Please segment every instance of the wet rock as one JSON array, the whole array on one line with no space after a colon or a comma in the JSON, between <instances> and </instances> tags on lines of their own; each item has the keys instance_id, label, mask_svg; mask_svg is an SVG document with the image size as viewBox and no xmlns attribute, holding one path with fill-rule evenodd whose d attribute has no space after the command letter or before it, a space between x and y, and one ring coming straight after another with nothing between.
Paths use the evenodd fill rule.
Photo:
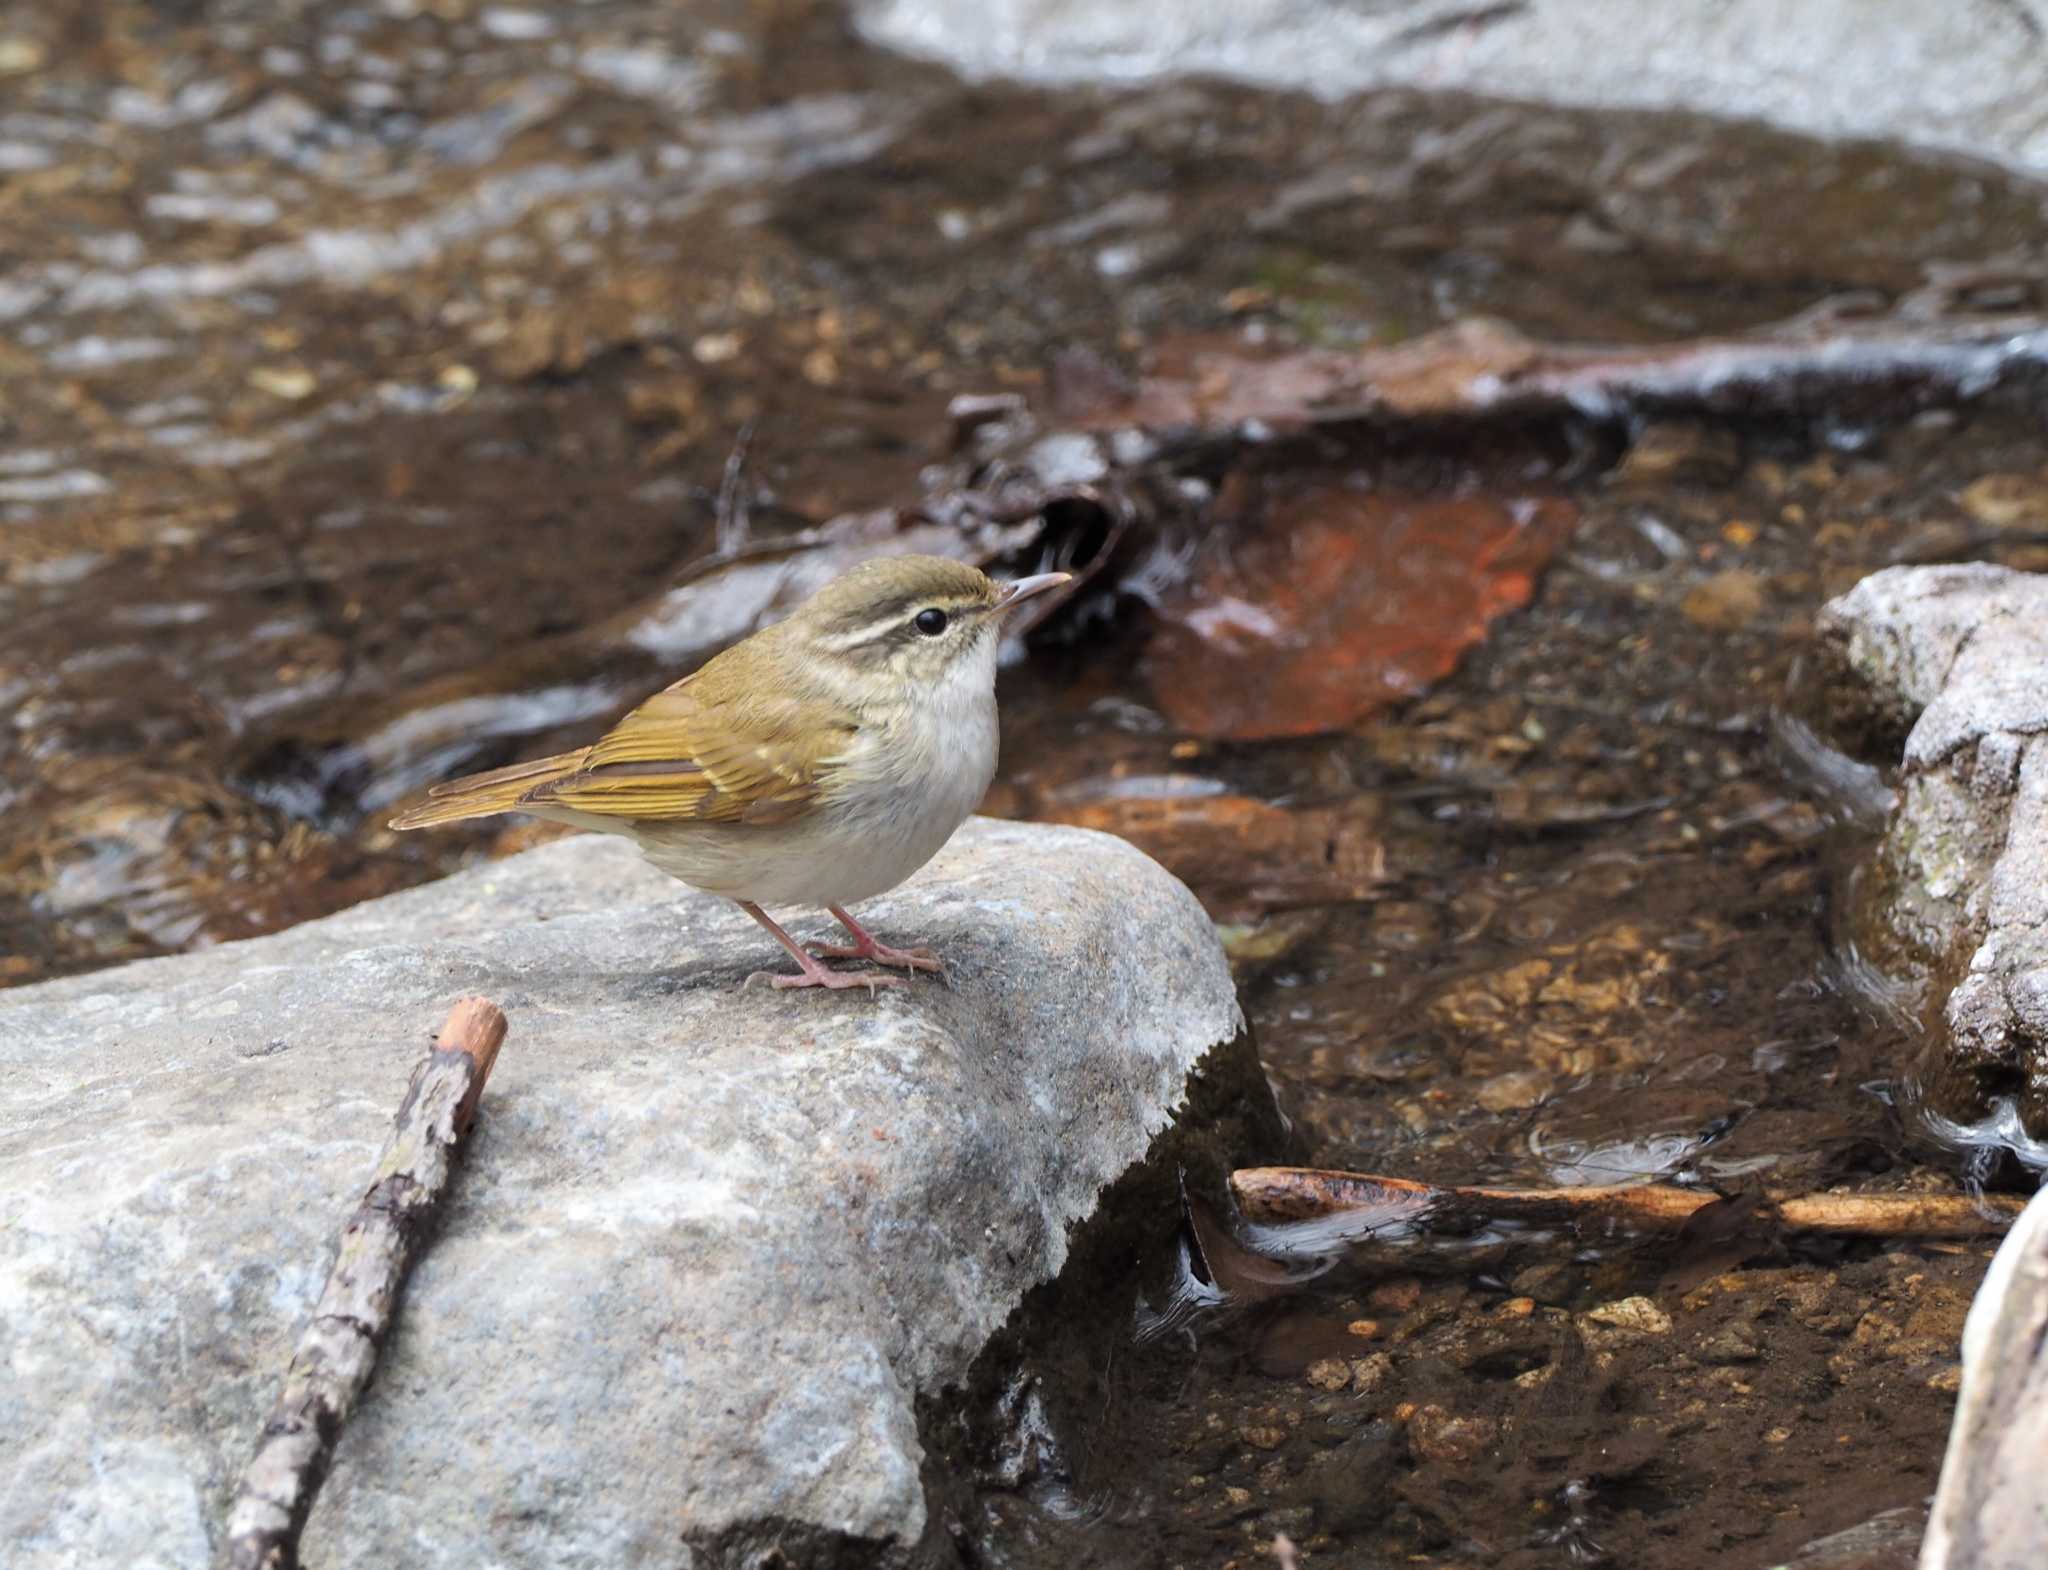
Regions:
<instances>
[{"instance_id":1,"label":"wet rock","mask_svg":"<svg viewBox=\"0 0 2048 1570\"><path fill-rule=\"evenodd\" d=\"M1728 1326L1701 1342L1697 1354L1700 1361L1710 1365L1728 1365L1755 1362L1762 1354L1756 1331L1746 1323Z\"/></svg>"},{"instance_id":2,"label":"wet rock","mask_svg":"<svg viewBox=\"0 0 2048 1570\"><path fill-rule=\"evenodd\" d=\"M1731 569L1710 576L1692 587L1683 598L1680 609L1691 622L1710 631L1734 631L1746 626L1762 614L1766 604L1765 581L1756 573L1740 569Z\"/></svg>"},{"instance_id":3,"label":"wet rock","mask_svg":"<svg viewBox=\"0 0 2048 1570\"><path fill-rule=\"evenodd\" d=\"M443 1230L417 1270L376 1380L346 1433L305 1542L319 1565L751 1564L762 1544L779 1544L783 1563L902 1564L936 1526L922 1492L916 1401L959 1378L1027 1290L1061 1268L1070 1229L1171 1118L1192 1065L1242 1029L1223 953L1193 896L1131 847L1093 834L976 821L910 886L863 909L881 933L935 943L952 964L953 984L824 996L739 985L783 957L740 911L664 879L618 842L575 837L275 936L12 992L0 1008L0 1284L14 1377L0 1394L0 1535L17 1570L86 1564L208 1565L228 1499L412 1065L451 999L481 991L504 1005L512 1026Z\"/></svg>"},{"instance_id":4,"label":"wet rock","mask_svg":"<svg viewBox=\"0 0 2048 1570\"><path fill-rule=\"evenodd\" d=\"M1830 1534L1806 1545L1788 1561L1772 1570L1912 1570L1927 1521L1927 1510L1921 1503L1891 1509L1852 1528Z\"/></svg>"},{"instance_id":5,"label":"wet rock","mask_svg":"<svg viewBox=\"0 0 2048 1570\"><path fill-rule=\"evenodd\" d=\"M1424 1405L1415 1410L1409 1419L1408 1431L1410 1446L1419 1459L1449 1466L1465 1466L1477 1461L1499 1445L1500 1426L1497 1420L1489 1417L1457 1414L1435 1405Z\"/></svg>"},{"instance_id":6,"label":"wet rock","mask_svg":"<svg viewBox=\"0 0 2048 1570\"><path fill-rule=\"evenodd\" d=\"M1742 454L1740 438L1728 430L1687 422L1652 420L1641 430L1611 477L1609 486L1624 493L1662 496L1672 485L1713 487L1731 484L1741 469Z\"/></svg>"},{"instance_id":7,"label":"wet rock","mask_svg":"<svg viewBox=\"0 0 2048 1570\"><path fill-rule=\"evenodd\" d=\"M1350 1365L1351 1387L1360 1394L1370 1394L1384 1384L1395 1373L1392 1357L1386 1353L1374 1353L1364 1358L1353 1360Z\"/></svg>"},{"instance_id":8,"label":"wet rock","mask_svg":"<svg viewBox=\"0 0 2048 1570\"><path fill-rule=\"evenodd\" d=\"M1351 1380L1350 1366L1341 1358L1324 1358L1311 1363L1306 1371L1307 1382L1314 1388L1327 1391L1342 1390Z\"/></svg>"},{"instance_id":9,"label":"wet rock","mask_svg":"<svg viewBox=\"0 0 2048 1570\"><path fill-rule=\"evenodd\" d=\"M1852 716L1907 725L1899 802L1880 851L1882 905L1873 923L1940 978L1957 977L1946 1001L1947 1058L1930 1065L1928 1094L1937 1116L1966 1125L2016 1114L2027 1135L2048 1136L2048 577L1981 565L1886 569L1824 607L1818 624L1827 678Z\"/></svg>"},{"instance_id":10,"label":"wet rock","mask_svg":"<svg viewBox=\"0 0 2048 1570\"><path fill-rule=\"evenodd\" d=\"M1970 1310L1962 1337L1962 1386L1920 1562L1921 1570L2026 1570L2048 1562L2048 1495L2040 1487L2040 1457L2048 1447L2048 1360L2041 1351L2048 1340L2048 1193L2036 1196L2001 1245Z\"/></svg>"},{"instance_id":11,"label":"wet rock","mask_svg":"<svg viewBox=\"0 0 2048 1570\"><path fill-rule=\"evenodd\" d=\"M1625 0L1542 0L1477 8L1463 0L1396 0L1364 7L1337 0L1197 0L1169 5L1107 7L1078 0L865 0L854 8L866 33L881 44L942 59L968 73L1057 81L1114 80L1171 73L1221 74L1337 95L1394 85L1498 93L1509 82L1518 98L1609 107L1686 109L1767 121L1819 134L1896 137L2048 166L2048 133L2034 109L2048 89L2048 46L2032 3L1923 6L1912 0L1818 0L1791 11L1764 0L1662 10L1651 28Z\"/></svg>"},{"instance_id":12,"label":"wet rock","mask_svg":"<svg viewBox=\"0 0 2048 1570\"><path fill-rule=\"evenodd\" d=\"M1977 479L1958 492L1957 503L1972 520L1990 530L2048 529L2048 474L1993 472Z\"/></svg>"},{"instance_id":13,"label":"wet rock","mask_svg":"<svg viewBox=\"0 0 2048 1570\"><path fill-rule=\"evenodd\" d=\"M1590 1345L1601 1345L1620 1340L1669 1334L1673 1327L1671 1317L1648 1297L1634 1296L1594 1306L1579 1317L1580 1328Z\"/></svg>"}]
</instances>

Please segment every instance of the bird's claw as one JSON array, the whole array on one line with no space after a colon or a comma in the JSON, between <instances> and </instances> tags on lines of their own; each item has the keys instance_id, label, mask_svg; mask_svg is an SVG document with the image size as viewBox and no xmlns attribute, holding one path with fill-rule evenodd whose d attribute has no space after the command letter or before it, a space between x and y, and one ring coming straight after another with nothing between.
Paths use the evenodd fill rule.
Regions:
<instances>
[{"instance_id":1,"label":"bird's claw","mask_svg":"<svg viewBox=\"0 0 2048 1570\"><path fill-rule=\"evenodd\" d=\"M872 995L881 987L900 987L907 984L904 978L876 971L835 971L818 968L794 975L762 971L751 973L743 984L743 988L751 988L754 982L765 979L775 991L818 988L841 990L857 987L866 987Z\"/></svg>"},{"instance_id":2,"label":"bird's claw","mask_svg":"<svg viewBox=\"0 0 2048 1570\"><path fill-rule=\"evenodd\" d=\"M843 946L821 945L811 950L819 959L865 959L877 964L912 971L928 971L945 978L946 967L942 959L930 948L922 947L905 950L877 942L867 946Z\"/></svg>"}]
</instances>

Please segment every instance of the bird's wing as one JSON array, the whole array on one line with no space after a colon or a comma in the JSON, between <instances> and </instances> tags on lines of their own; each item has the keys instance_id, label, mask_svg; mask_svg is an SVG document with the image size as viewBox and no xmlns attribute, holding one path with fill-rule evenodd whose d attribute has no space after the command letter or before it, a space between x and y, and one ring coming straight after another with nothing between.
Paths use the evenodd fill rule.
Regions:
<instances>
[{"instance_id":1,"label":"bird's wing","mask_svg":"<svg viewBox=\"0 0 2048 1570\"><path fill-rule=\"evenodd\" d=\"M851 715L829 702L781 694L752 694L742 702L707 702L687 679L647 700L590 748L574 771L536 787L524 801L608 817L758 825L788 823L811 812L858 728Z\"/></svg>"}]
</instances>

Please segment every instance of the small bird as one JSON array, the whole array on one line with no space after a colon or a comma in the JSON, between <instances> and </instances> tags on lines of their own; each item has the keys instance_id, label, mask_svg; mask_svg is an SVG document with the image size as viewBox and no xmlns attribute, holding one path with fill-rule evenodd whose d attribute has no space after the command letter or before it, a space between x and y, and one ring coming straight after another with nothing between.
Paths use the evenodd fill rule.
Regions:
<instances>
[{"instance_id":1,"label":"small bird","mask_svg":"<svg viewBox=\"0 0 2048 1570\"><path fill-rule=\"evenodd\" d=\"M982 799L995 771L999 743L994 684L1001 625L1009 610L1070 580L1058 571L1000 584L972 566L937 556L901 556L863 562L826 586L782 621L755 633L647 700L589 747L444 783L390 824L402 831L513 811L628 837L657 868L696 888L732 899L791 953L800 973L772 976L776 988L903 985L901 976L826 968L820 958L852 958L909 971L944 972L941 960L928 948L897 949L864 931L845 907L899 885L934 856ZM824 906L854 942L809 953L762 909L779 903Z\"/></svg>"}]
</instances>

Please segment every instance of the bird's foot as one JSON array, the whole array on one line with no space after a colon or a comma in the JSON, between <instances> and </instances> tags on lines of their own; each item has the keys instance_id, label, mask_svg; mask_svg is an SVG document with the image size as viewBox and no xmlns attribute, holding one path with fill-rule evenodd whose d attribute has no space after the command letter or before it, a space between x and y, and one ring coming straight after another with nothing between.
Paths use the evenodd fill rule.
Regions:
<instances>
[{"instance_id":1,"label":"bird's foot","mask_svg":"<svg viewBox=\"0 0 2048 1570\"><path fill-rule=\"evenodd\" d=\"M765 980L776 990L815 988L842 990L865 986L872 993L883 987L900 987L907 984L904 978L875 970L853 971L835 971L813 962L796 975L761 971L751 974L743 985L750 988L756 981Z\"/></svg>"},{"instance_id":2,"label":"bird's foot","mask_svg":"<svg viewBox=\"0 0 2048 1570\"><path fill-rule=\"evenodd\" d=\"M766 979L775 990L814 988L838 990L865 986L873 994L881 987L906 985L903 978L871 970L843 972L827 969L752 902L740 901L741 907L784 946L798 964L800 973L796 975L761 972L750 974L742 985L743 990L751 987L756 980Z\"/></svg>"},{"instance_id":3,"label":"bird's foot","mask_svg":"<svg viewBox=\"0 0 2048 1570\"><path fill-rule=\"evenodd\" d=\"M912 971L928 971L944 976L945 964L931 948L899 949L870 938L867 943L844 946L821 945L811 951L820 959L863 959L879 965Z\"/></svg>"},{"instance_id":4,"label":"bird's foot","mask_svg":"<svg viewBox=\"0 0 2048 1570\"><path fill-rule=\"evenodd\" d=\"M845 911L837 907L828 907L831 913L855 940L851 946L819 946L813 952L820 958L865 960L872 963L912 972L927 971L950 983L944 961L929 947L899 949L883 942L864 929Z\"/></svg>"}]
</instances>

